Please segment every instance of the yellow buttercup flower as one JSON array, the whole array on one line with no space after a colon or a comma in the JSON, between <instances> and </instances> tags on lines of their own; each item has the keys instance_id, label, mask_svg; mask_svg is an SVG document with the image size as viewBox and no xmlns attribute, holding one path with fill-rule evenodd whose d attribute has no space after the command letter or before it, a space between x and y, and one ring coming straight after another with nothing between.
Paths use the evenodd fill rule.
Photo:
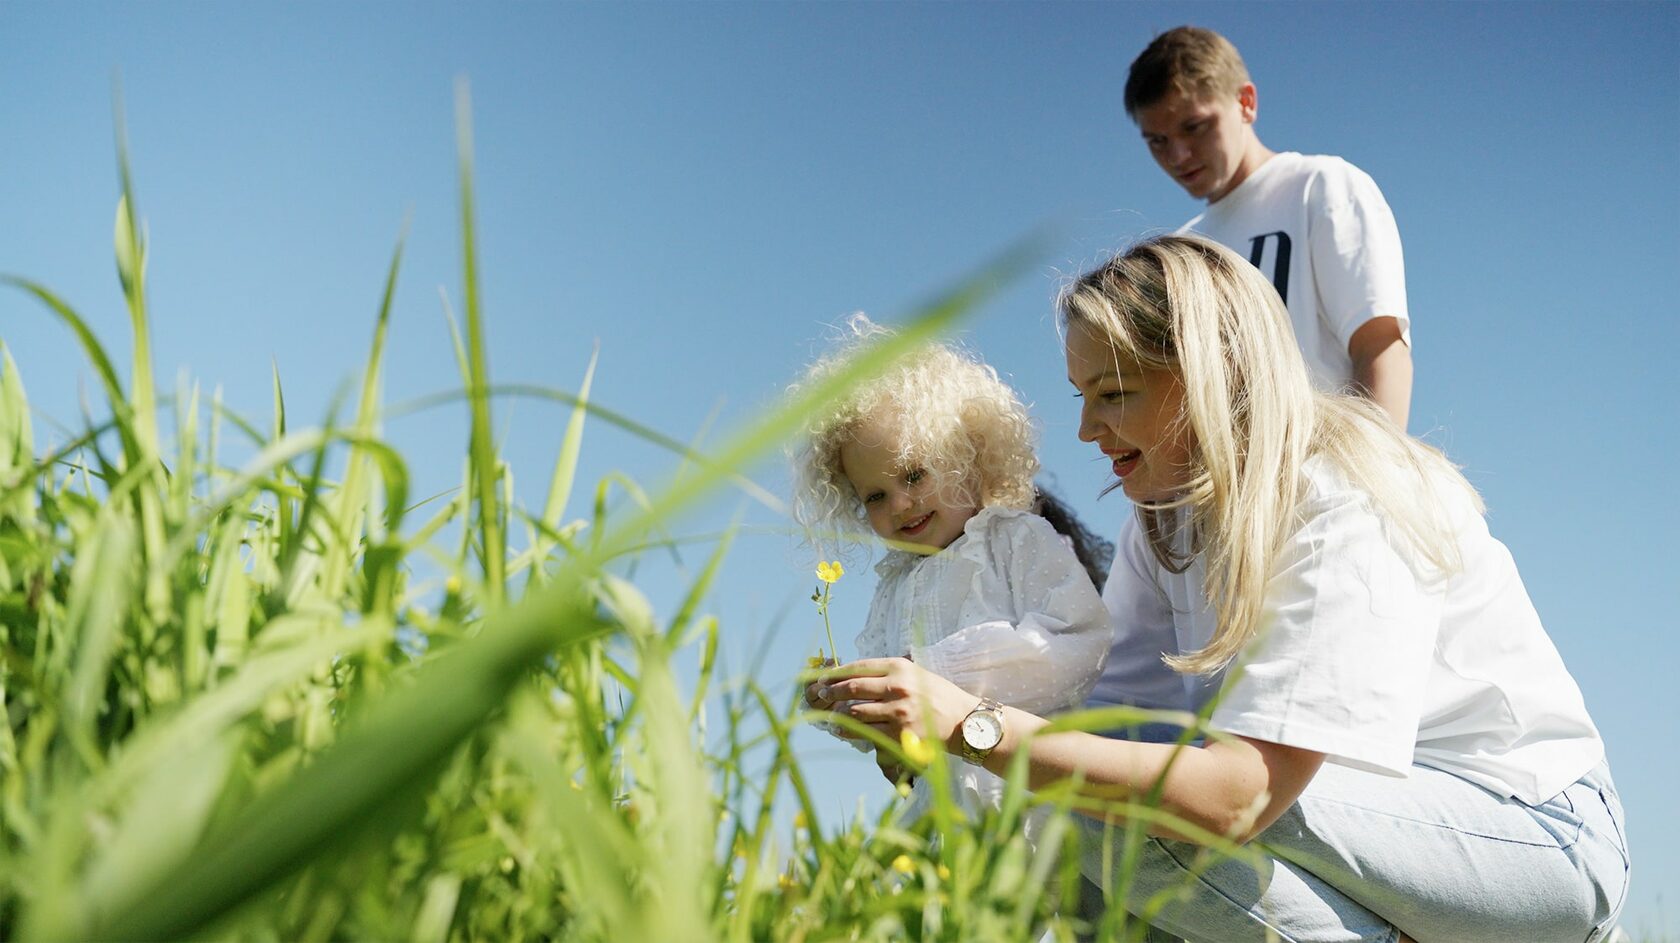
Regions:
<instances>
[{"instance_id":1,"label":"yellow buttercup flower","mask_svg":"<svg viewBox=\"0 0 1680 943\"><path fill-rule=\"evenodd\" d=\"M823 619L830 651L837 657L839 653L834 642L828 607L833 584L839 580L844 572L843 566L837 561L820 561L815 572L821 583L811 597Z\"/></svg>"},{"instance_id":2,"label":"yellow buttercup flower","mask_svg":"<svg viewBox=\"0 0 1680 943\"><path fill-rule=\"evenodd\" d=\"M793 827L796 829L803 829L807 827L807 819L803 810L796 812L793 821Z\"/></svg>"},{"instance_id":3,"label":"yellow buttercup flower","mask_svg":"<svg viewBox=\"0 0 1680 943\"><path fill-rule=\"evenodd\" d=\"M925 766L933 761L935 754L934 748L915 733L907 727L901 730L900 738L901 746L908 760L918 766Z\"/></svg>"},{"instance_id":4,"label":"yellow buttercup flower","mask_svg":"<svg viewBox=\"0 0 1680 943\"><path fill-rule=\"evenodd\" d=\"M941 881L948 881L951 877L951 873L948 867L943 864L939 864L936 869L936 874Z\"/></svg>"},{"instance_id":5,"label":"yellow buttercup flower","mask_svg":"<svg viewBox=\"0 0 1680 943\"><path fill-rule=\"evenodd\" d=\"M914 865L910 858L906 855L901 854L894 859L891 865L892 870L902 874L908 875L913 874L915 870Z\"/></svg>"}]
</instances>

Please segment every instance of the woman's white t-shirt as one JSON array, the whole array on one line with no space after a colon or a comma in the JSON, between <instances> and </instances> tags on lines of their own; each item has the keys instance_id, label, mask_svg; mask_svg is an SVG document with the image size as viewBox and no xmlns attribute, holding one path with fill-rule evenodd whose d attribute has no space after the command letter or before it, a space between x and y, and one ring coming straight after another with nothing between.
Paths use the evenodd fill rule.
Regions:
<instances>
[{"instance_id":1,"label":"woman's white t-shirt","mask_svg":"<svg viewBox=\"0 0 1680 943\"><path fill-rule=\"evenodd\" d=\"M1507 548L1490 535L1468 492L1447 479L1435 483L1462 555L1462 569L1443 578L1412 554L1373 507L1370 495L1354 486L1328 461L1315 457L1305 467L1309 487L1298 511L1299 528L1286 540L1269 577L1259 635L1220 682L1178 675L1161 664L1161 654L1199 649L1211 636L1214 620L1201 585L1201 564L1174 575L1156 562L1135 519L1124 529L1104 595L1118 630L1108 667L1093 696L1095 702L1198 709L1218 692L1209 724L1215 730L1325 753L1332 762L1401 777L1415 764L1448 771L1503 795L1537 806L1580 777L1602 759L1603 747L1577 687L1543 628Z\"/></svg>"}]
</instances>

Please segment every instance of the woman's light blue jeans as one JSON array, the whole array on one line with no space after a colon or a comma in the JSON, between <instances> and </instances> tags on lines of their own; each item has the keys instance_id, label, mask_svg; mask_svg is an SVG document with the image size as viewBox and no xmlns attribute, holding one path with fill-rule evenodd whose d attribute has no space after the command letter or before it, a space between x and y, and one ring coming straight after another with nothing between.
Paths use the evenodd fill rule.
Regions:
<instances>
[{"instance_id":1,"label":"woman's light blue jeans","mask_svg":"<svg viewBox=\"0 0 1680 943\"><path fill-rule=\"evenodd\" d=\"M1142 842L1125 906L1157 928L1155 933L1210 943L1269 940L1303 943L1326 941L1396 941L1401 931L1419 943L1497 941L1596 941L1609 932L1625 898L1629 864L1621 805L1604 763L1538 808L1500 796L1449 773L1417 766L1406 780L1325 764L1296 804L1255 840L1263 856L1259 865L1215 856L1192 844L1149 838ZM1114 884L1123 829L1082 817L1082 867L1088 896ZM1088 898L1083 908L1089 917L1104 905Z\"/></svg>"}]
</instances>

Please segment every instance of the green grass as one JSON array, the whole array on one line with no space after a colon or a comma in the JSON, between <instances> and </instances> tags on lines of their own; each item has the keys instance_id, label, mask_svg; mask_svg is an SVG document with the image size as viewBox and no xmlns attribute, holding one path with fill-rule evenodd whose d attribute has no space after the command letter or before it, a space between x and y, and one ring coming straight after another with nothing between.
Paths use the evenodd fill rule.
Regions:
<instances>
[{"instance_id":1,"label":"green grass","mask_svg":"<svg viewBox=\"0 0 1680 943\"><path fill-rule=\"evenodd\" d=\"M662 619L623 573L636 555L681 541L665 535L676 514L724 487L776 502L738 472L793 434L813 407L956 321L1033 257L1015 248L928 305L870 359L780 405L706 455L590 400L593 363L575 392L492 382L486 365L487 321L478 293L469 109L463 88L458 110L465 338L455 342L471 422L460 489L413 503L404 457L380 438L382 356L403 250L393 252L350 425L293 428L277 374L268 432L188 384L162 400L153 386L145 289L147 246L122 145L114 249L133 334L128 386L86 321L45 285L4 277L75 334L101 386L109 415L49 453L37 453L22 376L0 344L0 747L0 937L34 939L234 937L243 939L1024 940L1073 931L1054 888L1072 885L1066 793L1038 797L1062 807L1036 859L1020 833L1021 791L996 816L970 823L946 800L929 822L905 829L887 814L826 821L815 806L791 738L804 717L792 693L713 676L722 625L703 608L732 536L723 534L674 613ZM540 512L518 507L491 433L495 404L507 395L557 399L571 409ZM591 516L567 518L588 423L607 422L672 450L681 468L668 487L647 493L627 478L599 482ZM1123 860L1134 853L1151 810L1141 806L1113 850ZM248 438L253 458L236 469L218 459L224 436ZM1104 934L1140 940L1143 926L1114 907ZM683 655L701 666L686 692L672 665ZM159 405L173 410L174 446L164 454ZM609 488L633 492L626 511L607 512ZM924 775L944 777L942 756ZM1085 717L1088 725L1136 718Z\"/></svg>"}]
</instances>

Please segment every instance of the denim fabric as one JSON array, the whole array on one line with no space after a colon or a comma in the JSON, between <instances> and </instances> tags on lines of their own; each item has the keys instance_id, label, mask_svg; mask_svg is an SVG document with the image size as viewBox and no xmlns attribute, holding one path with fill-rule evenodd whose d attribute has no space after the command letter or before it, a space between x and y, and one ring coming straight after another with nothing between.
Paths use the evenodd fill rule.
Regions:
<instances>
[{"instance_id":1,"label":"denim fabric","mask_svg":"<svg viewBox=\"0 0 1680 943\"><path fill-rule=\"evenodd\" d=\"M1626 896L1628 860L1621 805L1606 766L1602 764L1538 808L1499 796L1449 773L1417 766L1405 780L1330 765L1323 766L1299 801L1255 841L1264 856L1259 865L1218 857L1192 844L1159 839L1143 840L1126 903L1130 912L1146 917L1159 933L1207 943L1271 940L1300 943L1324 941L1395 941L1401 931L1420 943L1499 941L1595 943L1609 932ZM1099 886L1113 887L1113 868L1124 831L1082 818L1084 876ZM1105 856L1105 833L1112 845Z\"/></svg>"}]
</instances>

